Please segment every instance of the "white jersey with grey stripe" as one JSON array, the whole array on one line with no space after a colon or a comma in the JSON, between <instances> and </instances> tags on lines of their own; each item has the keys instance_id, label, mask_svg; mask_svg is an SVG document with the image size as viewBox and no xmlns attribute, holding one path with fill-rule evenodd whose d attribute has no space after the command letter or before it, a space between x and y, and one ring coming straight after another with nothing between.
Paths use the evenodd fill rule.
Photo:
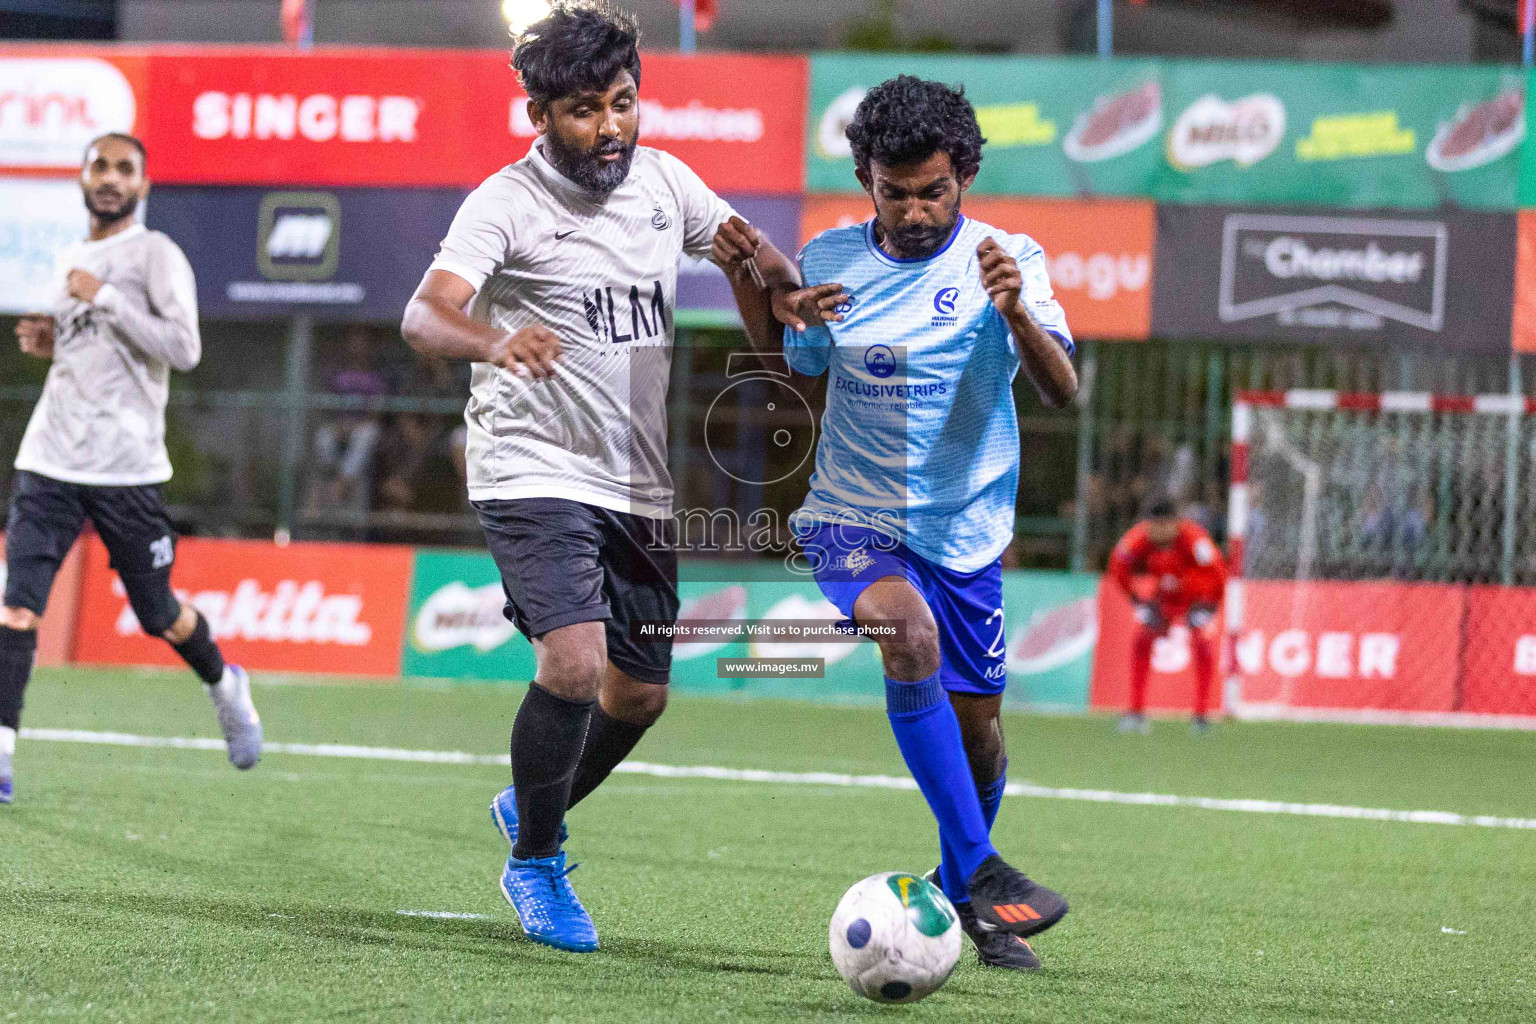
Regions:
<instances>
[{"instance_id":1,"label":"white jersey with grey stripe","mask_svg":"<svg viewBox=\"0 0 1536 1024\"><path fill-rule=\"evenodd\" d=\"M430 269L455 273L476 288L470 316L511 333L537 323L558 335L564 351L553 376L537 381L481 362L473 365L471 397L466 410L469 496L474 500L561 497L619 511L659 518L671 516L672 482L667 466L666 397L670 370L677 267L681 255L707 256L717 227L734 212L681 161L659 150L637 147L628 179L608 196L595 196L556 171L535 143L528 156L487 179L464 201Z\"/></svg>"},{"instance_id":2,"label":"white jersey with grey stripe","mask_svg":"<svg viewBox=\"0 0 1536 1024\"><path fill-rule=\"evenodd\" d=\"M165 234L134 225L103 240L75 243L56 259L55 341L52 365L22 441L14 467L68 482L100 486L130 486L163 483L173 475L164 440L170 370L188 371L197 366L201 353L194 274L182 250ZM91 304L68 295L66 275L78 267L104 282Z\"/></svg>"}]
</instances>

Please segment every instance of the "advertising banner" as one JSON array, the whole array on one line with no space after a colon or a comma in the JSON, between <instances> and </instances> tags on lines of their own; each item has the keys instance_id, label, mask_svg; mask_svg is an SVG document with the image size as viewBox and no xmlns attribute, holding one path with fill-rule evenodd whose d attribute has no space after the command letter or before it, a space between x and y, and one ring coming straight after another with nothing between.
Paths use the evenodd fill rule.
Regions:
<instances>
[{"instance_id":1,"label":"advertising banner","mask_svg":"<svg viewBox=\"0 0 1536 1024\"><path fill-rule=\"evenodd\" d=\"M400 674L403 622L412 565L412 549L377 545L296 543L283 548L259 541L184 539L178 543L172 580L177 596L201 610L227 659L252 670L332 673L359 676L392 677ZM179 666L183 664L165 641L144 635L100 540L93 536L87 542L74 656L81 663Z\"/></svg>"},{"instance_id":2,"label":"advertising banner","mask_svg":"<svg viewBox=\"0 0 1536 1024\"><path fill-rule=\"evenodd\" d=\"M106 132L142 133L145 124L147 57L133 51L112 48L64 49L34 46L0 47L0 175L53 175L73 177L79 170L84 150L89 141Z\"/></svg>"},{"instance_id":3,"label":"advertising banner","mask_svg":"<svg viewBox=\"0 0 1536 1024\"><path fill-rule=\"evenodd\" d=\"M499 168L524 156L536 134L505 52L320 48L307 55L284 50L245 47L158 54L151 63L149 133L157 177L166 183L340 186L474 186ZM679 156L716 190L770 195L800 192L803 172L802 152L807 65L801 58L724 55L689 56L646 54L641 88L641 140Z\"/></svg>"},{"instance_id":4,"label":"advertising banner","mask_svg":"<svg viewBox=\"0 0 1536 1024\"><path fill-rule=\"evenodd\" d=\"M1244 581L1245 611L1234 649L1243 703L1319 708L1433 712L1454 710L1460 661L1459 642L1467 589L1457 585L1389 582L1332 582Z\"/></svg>"},{"instance_id":5,"label":"advertising banner","mask_svg":"<svg viewBox=\"0 0 1536 1024\"><path fill-rule=\"evenodd\" d=\"M1522 210L1518 212L1517 247L1515 266L1514 305L1512 317L1512 344L1516 352L1536 352L1536 210Z\"/></svg>"},{"instance_id":6,"label":"advertising banner","mask_svg":"<svg viewBox=\"0 0 1536 1024\"><path fill-rule=\"evenodd\" d=\"M1117 340L1144 340L1149 336L1152 304L1152 270L1157 220L1152 203L1130 200L1025 200L969 195L962 204L964 215L1010 233L1024 233L1034 238L1045 251L1052 286L1076 337ZM804 242L827 229L861 223L873 217L872 201L863 196L811 196L807 201L802 230Z\"/></svg>"},{"instance_id":7,"label":"advertising banner","mask_svg":"<svg viewBox=\"0 0 1536 1024\"><path fill-rule=\"evenodd\" d=\"M781 197L738 195L723 196L744 219L766 233L773 244L783 252L792 256L798 248L801 230L802 204L800 197ZM736 314L737 307L730 285L723 272L708 260L692 260L685 256L680 262L677 286L677 308L691 310L718 310Z\"/></svg>"},{"instance_id":8,"label":"advertising banner","mask_svg":"<svg viewBox=\"0 0 1536 1024\"><path fill-rule=\"evenodd\" d=\"M1509 350L1516 240L1516 216L1446 210L1418 215L1383 212L1355 213L1226 207L1158 206L1157 243L1152 324L1156 335L1297 343L1355 343L1409 345L1452 352Z\"/></svg>"},{"instance_id":9,"label":"advertising banner","mask_svg":"<svg viewBox=\"0 0 1536 1024\"><path fill-rule=\"evenodd\" d=\"M1468 589L1466 622L1467 632L1461 677L1462 701L1460 710L1488 714L1536 716L1536 589L1474 585Z\"/></svg>"},{"instance_id":10,"label":"advertising banner","mask_svg":"<svg viewBox=\"0 0 1536 1024\"><path fill-rule=\"evenodd\" d=\"M526 683L536 668L530 643L503 617L505 598L494 561L481 552L422 549L416 555L402 665L406 676ZM1099 627L1092 600L1097 578L1089 575L1014 572L1004 576L1006 622L997 639L1006 646L1007 704L1076 711L1086 706L1090 665ZM742 637L731 640L677 643L674 647L673 683L680 691L874 703L883 700L883 677L876 646L867 642L758 642ZM810 579L790 580L771 565L745 565L736 582L721 582L718 567L695 572L683 561L680 620L836 620L842 618ZM750 657L821 658L826 662L822 679L722 678L719 660Z\"/></svg>"},{"instance_id":11,"label":"advertising banner","mask_svg":"<svg viewBox=\"0 0 1536 1024\"><path fill-rule=\"evenodd\" d=\"M1097 605L1101 625L1099 642L1093 654L1091 705L1095 709L1119 711L1128 707L1130 698L1131 650L1136 627L1131 603L1121 588L1106 579L1099 589ZM1167 635L1154 642L1146 697L1148 710L1154 712L1189 712L1193 706L1196 684L1188 626L1180 621L1172 626ZM1222 699L1222 677L1218 672L1209 697L1212 708L1220 708ZM1225 608L1209 628L1212 637L1222 637Z\"/></svg>"},{"instance_id":12,"label":"advertising banner","mask_svg":"<svg viewBox=\"0 0 1536 1024\"><path fill-rule=\"evenodd\" d=\"M266 189L242 187L163 186L155 189L147 205L147 225L167 233L184 249L196 272L201 316L212 319L253 319L287 316L300 307L324 319L396 321L431 262L466 192L461 189ZM787 252L795 251L800 229L800 200L792 197L726 196L736 210ZM677 308L735 311L735 301L725 276L711 263L684 259L679 269ZM61 247L65 227L14 235L25 254L33 276L0 283L0 298L25 279L34 282L32 294L46 295L54 251L45 251L45 243ZM77 186L49 182L47 188L69 186L57 206L83 217ZM5 259L7 213L0 213L0 261ZM14 216L36 219L45 208L39 204ZM12 309L31 308L19 297L0 299ZM72 241L84 234L81 226L68 240ZM0 197L8 186L0 179Z\"/></svg>"},{"instance_id":13,"label":"advertising banner","mask_svg":"<svg viewBox=\"0 0 1536 1024\"><path fill-rule=\"evenodd\" d=\"M0 178L0 312L17 313L50 311L62 291L62 278L55 277L55 259L66 246L86 238L89 225L78 182L72 179Z\"/></svg>"},{"instance_id":14,"label":"advertising banner","mask_svg":"<svg viewBox=\"0 0 1536 1024\"><path fill-rule=\"evenodd\" d=\"M1510 209L1515 205L1525 124L1525 73L1496 67L1450 67L1179 61L1166 65L1164 161L1153 185L1153 197L1165 202L1306 204L1345 208L1435 208Z\"/></svg>"},{"instance_id":15,"label":"advertising banner","mask_svg":"<svg viewBox=\"0 0 1536 1024\"><path fill-rule=\"evenodd\" d=\"M56 574L45 611L39 623L36 662L40 666L57 666L65 664L70 660L74 639L83 564L83 543L78 541L70 549ZM7 564L4 551L4 533L0 531L0 592L4 589L7 573Z\"/></svg>"},{"instance_id":16,"label":"advertising banner","mask_svg":"<svg viewBox=\"0 0 1536 1024\"><path fill-rule=\"evenodd\" d=\"M845 130L866 90L900 73L964 86L988 141L974 192L1046 196L1103 195L1148 196L1161 160L1159 141L1163 125L1162 64L1149 60L1102 61L1084 57L1033 58L858 54L825 54L811 59L810 116L806 127L807 185L809 192L860 192Z\"/></svg>"},{"instance_id":17,"label":"advertising banner","mask_svg":"<svg viewBox=\"0 0 1536 1024\"><path fill-rule=\"evenodd\" d=\"M424 274L466 193L457 189L282 189L168 186L155 189L147 205L147 226L165 232L182 247L196 272L200 313L204 318L250 319L291 315L295 308L305 308L323 318L396 320Z\"/></svg>"},{"instance_id":18,"label":"advertising banner","mask_svg":"<svg viewBox=\"0 0 1536 1024\"><path fill-rule=\"evenodd\" d=\"M865 90L901 72L965 86L988 142L975 188L978 192L1052 196L1087 195L1140 196L1168 202L1309 204L1348 208L1514 208L1525 127L1523 72L1492 67L1420 67L1289 63L831 54L812 59L811 107L807 133L808 183L811 191L856 191L853 162L844 132Z\"/></svg>"}]
</instances>

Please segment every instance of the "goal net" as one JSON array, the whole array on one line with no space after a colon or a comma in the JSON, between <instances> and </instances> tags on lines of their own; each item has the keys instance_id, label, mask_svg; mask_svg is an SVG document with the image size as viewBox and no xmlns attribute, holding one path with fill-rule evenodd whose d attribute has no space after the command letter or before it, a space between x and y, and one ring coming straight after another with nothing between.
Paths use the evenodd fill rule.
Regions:
<instances>
[{"instance_id":1,"label":"goal net","mask_svg":"<svg viewBox=\"0 0 1536 1024\"><path fill-rule=\"evenodd\" d=\"M1234 404L1229 546L1233 572L1226 607L1229 653L1226 707L1238 716L1536 727L1536 486L1536 410L1524 399L1501 395L1475 397L1294 391L1239 393Z\"/></svg>"}]
</instances>

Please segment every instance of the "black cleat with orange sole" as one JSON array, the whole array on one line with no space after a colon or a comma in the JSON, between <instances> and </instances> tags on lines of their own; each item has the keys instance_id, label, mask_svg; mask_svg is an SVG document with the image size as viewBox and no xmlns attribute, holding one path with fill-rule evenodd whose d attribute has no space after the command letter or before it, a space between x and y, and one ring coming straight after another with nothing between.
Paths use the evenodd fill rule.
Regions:
<instances>
[{"instance_id":1,"label":"black cleat with orange sole","mask_svg":"<svg viewBox=\"0 0 1536 1024\"><path fill-rule=\"evenodd\" d=\"M966 883L978 928L987 932L1002 932L1025 938L1050 928L1064 917L1068 910L1067 900L1060 894L1034 882L1002 860L1000 856L992 855L980 865Z\"/></svg>"}]
</instances>

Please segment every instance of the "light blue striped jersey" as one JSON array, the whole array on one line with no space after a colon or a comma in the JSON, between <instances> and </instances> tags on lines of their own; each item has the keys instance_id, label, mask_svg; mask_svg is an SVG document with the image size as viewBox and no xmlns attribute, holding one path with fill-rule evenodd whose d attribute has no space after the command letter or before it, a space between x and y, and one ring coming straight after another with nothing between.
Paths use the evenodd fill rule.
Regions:
<instances>
[{"instance_id":1,"label":"light blue striped jersey","mask_svg":"<svg viewBox=\"0 0 1536 1024\"><path fill-rule=\"evenodd\" d=\"M838 282L852 298L841 323L785 333L785 356L794 371L812 376L828 373L827 400L808 497L790 521L798 533L810 530L815 522L856 522L895 536L920 556L951 569L971 573L998 559L1013 535L1021 450L1011 384L1020 364L1016 340L983 287L976 248L990 235L1019 262L1028 311L1071 352L1075 351L1063 312L1051 293L1043 251L1029 236L1008 234L963 216L949 242L929 260L897 260L876 244L872 223L826 231L807 244L798 258L807 285Z\"/></svg>"}]
</instances>

